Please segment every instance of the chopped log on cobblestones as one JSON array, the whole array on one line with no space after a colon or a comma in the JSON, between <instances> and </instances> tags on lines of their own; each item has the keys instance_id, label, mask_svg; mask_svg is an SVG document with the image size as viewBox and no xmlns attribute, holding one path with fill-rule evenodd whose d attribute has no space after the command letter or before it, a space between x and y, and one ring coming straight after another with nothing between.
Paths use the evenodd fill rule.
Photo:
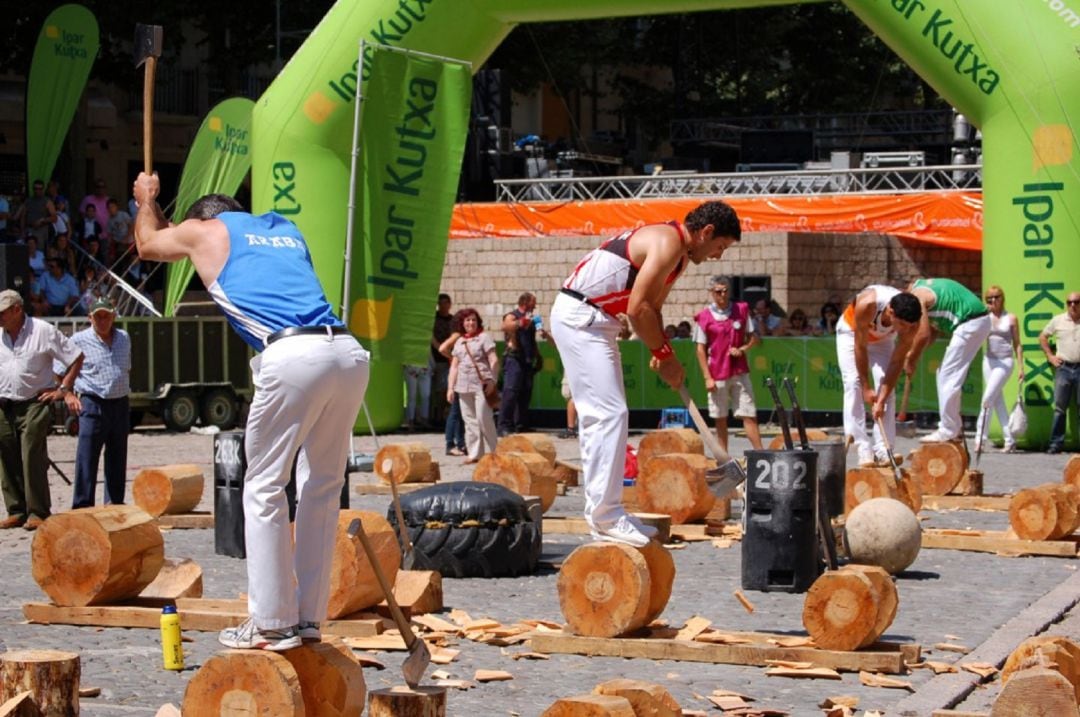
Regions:
<instances>
[{"instance_id":1,"label":"chopped log on cobblestones","mask_svg":"<svg viewBox=\"0 0 1080 717\"><path fill-rule=\"evenodd\" d=\"M1065 484L1050 483L1035 487L1024 489L1016 493L1010 502L1009 517L1011 528L1019 538L1027 540L1057 540L1069 535L1076 529L1078 516L1077 489Z\"/></svg>"},{"instance_id":2,"label":"chopped log on cobblestones","mask_svg":"<svg viewBox=\"0 0 1080 717\"><path fill-rule=\"evenodd\" d=\"M420 686L413 688L401 686L371 691L369 695L369 717L446 717L446 689L442 687Z\"/></svg>"},{"instance_id":3,"label":"chopped log on cobblestones","mask_svg":"<svg viewBox=\"0 0 1080 717\"><path fill-rule=\"evenodd\" d=\"M859 647L866 647L878 641L894 620L898 609L898 594L894 581L888 572L883 567L854 564L848 564L841 569L848 570L861 573L870 579L877 593L879 600L876 623L873 630L868 634Z\"/></svg>"},{"instance_id":4,"label":"chopped log on cobblestones","mask_svg":"<svg viewBox=\"0 0 1080 717\"><path fill-rule=\"evenodd\" d=\"M543 456L550 467L555 465L556 457L556 450L554 442L547 434L535 432L506 435L499 439L496 446L495 453L531 453Z\"/></svg>"},{"instance_id":5,"label":"chopped log on cobblestones","mask_svg":"<svg viewBox=\"0 0 1080 717\"><path fill-rule=\"evenodd\" d=\"M374 550L387 581L393 585L401 562L401 550L395 533L389 522L381 515L372 511L341 510L338 515L330 582L330 595L328 603L328 619L335 619L376 605L384 599L379 583L359 541L348 536L347 529L352 519L359 518Z\"/></svg>"},{"instance_id":6,"label":"chopped log on cobblestones","mask_svg":"<svg viewBox=\"0 0 1080 717\"><path fill-rule=\"evenodd\" d=\"M1055 670L1044 667L1033 667L1018 671L1003 688L991 708L990 717L1032 717L1036 715L1057 716L1072 716L1078 713L1077 699L1073 687L1065 677Z\"/></svg>"},{"instance_id":7,"label":"chopped log on cobblestones","mask_svg":"<svg viewBox=\"0 0 1080 717\"><path fill-rule=\"evenodd\" d=\"M810 428L806 430L808 441L827 441L831 438L824 430ZM784 437L778 433L770 442L768 446L768 450L783 450L785 445Z\"/></svg>"},{"instance_id":8,"label":"chopped log on cobblestones","mask_svg":"<svg viewBox=\"0 0 1080 717\"><path fill-rule=\"evenodd\" d=\"M878 621L878 614L881 601L871 578L862 572L854 570L838 570L824 572L813 584L807 594L803 612L803 623L814 642L820 648L832 650L854 650L863 645L874 634Z\"/></svg>"},{"instance_id":9,"label":"chopped log on cobblestones","mask_svg":"<svg viewBox=\"0 0 1080 717\"><path fill-rule=\"evenodd\" d=\"M546 512L555 501L557 485L550 464L545 457L537 453L527 452L507 452L483 455L477 464L472 477L474 481L499 484L523 496L535 496L540 498L542 512Z\"/></svg>"},{"instance_id":10,"label":"chopped log on cobblestones","mask_svg":"<svg viewBox=\"0 0 1080 717\"><path fill-rule=\"evenodd\" d=\"M35 581L57 606L80 606L105 604L135 597L155 579L164 562L164 545L161 533L151 516L137 506L109 505L99 507L80 509L53 515L37 530L32 543L32 571Z\"/></svg>"},{"instance_id":11,"label":"chopped log on cobblestones","mask_svg":"<svg viewBox=\"0 0 1080 717\"><path fill-rule=\"evenodd\" d=\"M668 690L657 684L631 679L617 678L599 684L593 689L594 694L622 697L630 703L634 715L647 715L651 717L681 717L682 713L681 707Z\"/></svg>"},{"instance_id":12,"label":"chopped log on cobblestones","mask_svg":"<svg viewBox=\"0 0 1080 717\"><path fill-rule=\"evenodd\" d=\"M1063 483L1072 485L1080 489L1080 454L1071 457L1066 464L1063 473Z\"/></svg>"},{"instance_id":13,"label":"chopped log on cobblestones","mask_svg":"<svg viewBox=\"0 0 1080 717\"><path fill-rule=\"evenodd\" d=\"M166 559L156 578L140 593L139 598L173 600L184 598L201 598L203 593L203 572L201 567L191 559L185 559L178 561Z\"/></svg>"},{"instance_id":14,"label":"chopped log on cobblestones","mask_svg":"<svg viewBox=\"0 0 1080 717\"><path fill-rule=\"evenodd\" d=\"M17 650L0 654L0 705L29 690L32 703L39 713L48 717L64 717L79 715L79 691L81 670L79 654L52 650Z\"/></svg>"},{"instance_id":15,"label":"chopped log on cobblestones","mask_svg":"<svg viewBox=\"0 0 1080 717\"><path fill-rule=\"evenodd\" d=\"M638 714L628 699L619 696L591 694L560 698L550 707L542 713L541 717L634 717Z\"/></svg>"},{"instance_id":16,"label":"chopped log on cobblestones","mask_svg":"<svg viewBox=\"0 0 1080 717\"><path fill-rule=\"evenodd\" d=\"M213 656L203 663L185 689L181 710L183 715L219 715L223 717L246 717L250 715L273 715L277 717L305 717L305 707L299 677L296 670L282 654L266 650L227 650Z\"/></svg>"},{"instance_id":17,"label":"chopped log on cobblestones","mask_svg":"<svg viewBox=\"0 0 1080 717\"><path fill-rule=\"evenodd\" d=\"M952 494L960 496L982 496L984 493L984 472L968 468L959 482L952 490Z\"/></svg>"},{"instance_id":18,"label":"chopped log on cobblestones","mask_svg":"<svg viewBox=\"0 0 1080 717\"><path fill-rule=\"evenodd\" d=\"M580 481L579 475L581 470L580 466L576 466L567 462L556 460L553 469L553 474L557 483L563 483L568 487L575 487L579 485Z\"/></svg>"},{"instance_id":19,"label":"chopped log on cobblestones","mask_svg":"<svg viewBox=\"0 0 1080 717\"><path fill-rule=\"evenodd\" d=\"M306 717L352 717L362 714L366 701L366 686L361 665L349 649L342 650L343 645L320 642L285 651L281 653L294 668L299 679Z\"/></svg>"},{"instance_id":20,"label":"chopped log on cobblestones","mask_svg":"<svg viewBox=\"0 0 1080 717\"><path fill-rule=\"evenodd\" d=\"M388 484L392 481L399 484L423 482L430 472L431 457L428 448L420 442L409 442L384 445L377 451L374 461L374 472L383 482Z\"/></svg>"},{"instance_id":21,"label":"chopped log on cobblestones","mask_svg":"<svg viewBox=\"0 0 1080 717\"><path fill-rule=\"evenodd\" d=\"M673 453L690 453L704 455L704 447L702 439L696 430L688 428L658 430L648 433L641 439L637 451L637 458L639 467L655 456Z\"/></svg>"},{"instance_id":22,"label":"chopped log on cobblestones","mask_svg":"<svg viewBox=\"0 0 1080 717\"><path fill-rule=\"evenodd\" d=\"M968 456L961 444L950 441L924 444L909 454L907 465L912 476L918 483L924 495L944 495L952 491L963 477L968 467Z\"/></svg>"},{"instance_id":23,"label":"chopped log on cobblestones","mask_svg":"<svg viewBox=\"0 0 1080 717\"><path fill-rule=\"evenodd\" d=\"M703 519L712 509L716 499L708 487L705 474L716 463L702 454L688 453L672 453L653 456L643 463L639 463L640 469L635 485L634 498L637 507L640 511L671 515L672 524L683 524Z\"/></svg>"},{"instance_id":24,"label":"chopped log on cobblestones","mask_svg":"<svg viewBox=\"0 0 1080 717\"><path fill-rule=\"evenodd\" d=\"M442 577L437 571L425 570L398 570L393 589L395 598L403 610L408 609L408 614L415 615L439 612L444 608L443 596Z\"/></svg>"},{"instance_id":25,"label":"chopped log on cobblestones","mask_svg":"<svg viewBox=\"0 0 1080 717\"><path fill-rule=\"evenodd\" d=\"M859 504L873 498L886 497L900 500L917 513L922 508L922 496L917 482L913 480L907 470L901 469L901 475L905 478L898 486L892 468L867 466L848 470L845 479L845 512L849 512Z\"/></svg>"},{"instance_id":26,"label":"chopped log on cobblestones","mask_svg":"<svg viewBox=\"0 0 1080 717\"><path fill-rule=\"evenodd\" d=\"M201 500L204 488L204 476L199 465L181 464L147 468L141 469L134 479L132 493L134 503L153 517L189 513L194 510Z\"/></svg>"},{"instance_id":27,"label":"chopped log on cobblestones","mask_svg":"<svg viewBox=\"0 0 1080 717\"><path fill-rule=\"evenodd\" d=\"M1080 700L1080 645L1062 635L1048 635L1044 634L1031 637L1022 642L1008 657L1001 671L1001 681L1004 686L1019 672L1029 667L1045 667L1057 671L1073 686L1075 699Z\"/></svg>"},{"instance_id":28,"label":"chopped log on cobblestones","mask_svg":"<svg viewBox=\"0 0 1080 717\"><path fill-rule=\"evenodd\" d=\"M674 562L658 542L652 541L645 548L639 549L625 544L597 542L580 546L568 556L561 567L557 583L560 607L570 629L575 634L594 637L613 637L630 633L643 627L660 614L669 599L674 577Z\"/></svg>"}]
</instances>

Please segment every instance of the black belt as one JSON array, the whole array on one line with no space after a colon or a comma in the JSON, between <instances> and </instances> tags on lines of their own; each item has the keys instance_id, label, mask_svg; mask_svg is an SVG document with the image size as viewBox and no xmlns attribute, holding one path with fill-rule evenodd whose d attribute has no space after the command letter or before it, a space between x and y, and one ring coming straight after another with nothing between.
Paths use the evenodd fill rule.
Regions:
<instances>
[{"instance_id":1,"label":"black belt","mask_svg":"<svg viewBox=\"0 0 1080 717\"><path fill-rule=\"evenodd\" d=\"M602 312L603 308L593 302L590 298L575 290L564 287L560 289L560 293L564 294L580 301Z\"/></svg>"},{"instance_id":2,"label":"black belt","mask_svg":"<svg viewBox=\"0 0 1080 717\"><path fill-rule=\"evenodd\" d=\"M300 335L340 335L349 333L347 328L343 326L325 326L293 327L289 327L270 334L264 342L267 346L277 341L288 337Z\"/></svg>"},{"instance_id":3,"label":"black belt","mask_svg":"<svg viewBox=\"0 0 1080 717\"><path fill-rule=\"evenodd\" d=\"M985 317L989 314L989 311L985 311L978 314L972 315L961 321L957 324L958 326L963 323Z\"/></svg>"}]
</instances>

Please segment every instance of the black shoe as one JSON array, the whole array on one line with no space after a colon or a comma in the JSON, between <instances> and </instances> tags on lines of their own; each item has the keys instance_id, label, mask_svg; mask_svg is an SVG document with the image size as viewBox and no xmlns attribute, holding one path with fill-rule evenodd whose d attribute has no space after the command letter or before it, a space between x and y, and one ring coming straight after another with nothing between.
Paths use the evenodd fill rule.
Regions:
<instances>
[{"instance_id":1,"label":"black shoe","mask_svg":"<svg viewBox=\"0 0 1080 717\"><path fill-rule=\"evenodd\" d=\"M1061 446L1054 445L1050 445L1045 452L1048 454L1061 454L1062 450Z\"/></svg>"},{"instance_id":2,"label":"black shoe","mask_svg":"<svg viewBox=\"0 0 1080 717\"><path fill-rule=\"evenodd\" d=\"M511 435L512 432L506 429L500 428L497 431L497 437L502 438Z\"/></svg>"},{"instance_id":3,"label":"black shoe","mask_svg":"<svg viewBox=\"0 0 1080 717\"><path fill-rule=\"evenodd\" d=\"M558 438L563 439L570 439L577 438L578 434L576 430L571 428L567 428L557 434Z\"/></svg>"}]
</instances>

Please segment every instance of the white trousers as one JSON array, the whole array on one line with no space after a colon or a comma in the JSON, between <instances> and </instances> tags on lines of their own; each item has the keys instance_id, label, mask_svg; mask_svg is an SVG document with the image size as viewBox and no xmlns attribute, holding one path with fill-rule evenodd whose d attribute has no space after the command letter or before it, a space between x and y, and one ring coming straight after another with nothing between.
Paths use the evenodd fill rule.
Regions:
<instances>
[{"instance_id":1,"label":"white trousers","mask_svg":"<svg viewBox=\"0 0 1080 717\"><path fill-rule=\"evenodd\" d=\"M276 341L251 362L255 388L246 428L245 451L248 463L243 493L250 615L259 629L283 629L304 621L322 622L326 617L331 561L345 467L352 427L360 409L369 376L369 355L352 336L298 335ZM291 534L285 488L297 455L295 537Z\"/></svg>"},{"instance_id":2,"label":"white trousers","mask_svg":"<svg viewBox=\"0 0 1080 717\"><path fill-rule=\"evenodd\" d=\"M855 333L839 329L836 335L837 355L842 378L843 392L843 423L845 435L852 437L858 455L883 454L886 449L879 427L875 421L871 438L866 429L866 408L859 379L855 356ZM867 344L871 380L876 388L882 382L895 349L895 337ZM895 391L890 394L886 403L883 421L889 445L895 445Z\"/></svg>"},{"instance_id":3,"label":"white trousers","mask_svg":"<svg viewBox=\"0 0 1080 717\"><path fill-rule=\"evenodd\" d=\"M1014 365L1014 357L996 358L984 355L982 365L984 388L976 432L977 440L981 442L985 441L988 435L990 426L990 413L996 412L1001 427L1005 446L1012 446L1016 442L1009 430L1009 414L1003 394L1004 385L1012 373Z\"/></svg>"},{"instance_id":4,"label":"white trousers","mask_svg":"<svg viewBox=\"0 0 1080 717\"><path fill-rule=\"evenodd\" d=\"M465 437L468 456L470 460L477 460L487 452L494 453L497 439L493 410L488 404L482 391L458 394L460 409L465 428Z\"/></svg>"},{"instance_id":5,"label":"white trousers","mask_svg":"<svg viewBox=\"0 0 1080 717\"><path fill-rule=\"evenodd\" d=\"M584 516L590 527L607 527L626 512L621 503L628 433L628 412L624 390L621 358L617 342L621 325L616 319L574 298L559 293L551 312L552 331L574 399L579 419L579 435L585 498Z\"/></svg>"},{"instance_id":6,"label":"white trousers","mask_svg":"<svg viewBox=\"0 0 1080 717\"><path fill-rule=\"evenodd\" d=\"M940 414L939 432L947 438L954 438L960 435L963 427L960 411L962 387L970 366L981 346L986 340L992 328L991 318L988 314L982 317L964 322L956 328L947 346L937 373L936 382Z\"/></svg>"}]
</instances>

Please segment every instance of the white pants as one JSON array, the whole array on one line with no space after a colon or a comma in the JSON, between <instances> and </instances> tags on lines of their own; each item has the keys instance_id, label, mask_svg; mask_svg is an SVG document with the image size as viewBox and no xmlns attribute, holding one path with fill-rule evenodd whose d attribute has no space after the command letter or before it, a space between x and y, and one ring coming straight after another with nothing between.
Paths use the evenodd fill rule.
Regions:
<instances>
[{"instance_id":1,"label":"white pants","mask_svg":"<svg viewBox=\"0 0 1080 717\"><path fill-rule=\"evenodd\" d=\"M858 455L883 454L886 449L879 427L875 421L872 443L866 429L866 411L855 358L855 333L841 329L836 333L837 356L842 378L843 392L843 423L845 435L852 437ZM868 343L867 348L871 378L875 388L882 382L895 349L895 337ZM886 404L883 421L889 445L895 445L895 392L891 392Z\"/></svg>"},{"instance_id":2,"label":"white pants","mask_svg":"<svg viewBox=\"0 0 1080 717\"><path fill-rule=\"evenodd\" d=\"M468 458L473 461L477 460L487 452L494 453L496 445L496 427L494 421L493 410L488 404L482 391L466 393L458 393L460 409L465 428L465 436Z\"/></svg>"},{"instance_id":3,"label":"white pants","mask_svg":"<svg viewBox=\"0 0 1080 717\"><path fill-rule=\"evenodd\" d=\"M982 365L984 388L976 433L977 441L984 442L989 434L991 412L996 412L1001 427L1005 446L1013 446L1015 441L1009 430L1009 414L1003 394L1004 385L1012 373L1014 365L1014 357L996 358L984 355Z\"/></svg>"},{"instance_id":4,"label":"white pants","mask_svg":"<svg viewBox=\"0 0 1080 717\"><path fill-rule=\"evenodd\" d=\"M251 362L255 389L246 428L245 451L248 463L243 493L250 615L260 629L283 629L304 621L320 622L326 618L332 553L336 533L339 502L352 428L362 402L369 376L368 353L348 334L330 337L323 335L297 335L274 342ZM295 540L291 534L285 488L297 454Z\"/></svg>"},{"instance_id":5,"label":"white pants","mask_svg":"<svg viewBox=\"0 0 1080 717\"><path fill-rule=\"evenodd\" d=\"M625 511L621 503L628 433L628 412L624 390L621 358L616 339L622 327L618 320L574 298L559 293L551 312L552 333L562 361L579 416L579 435L585 498L584 516L591 528L606 527L615 522Z\"/></svg>"},{"instance_id":6,"label":"white pants","mask_svg":"<svg viewBox=\"0 0 1080 717\"><path fill-rule=\"evenodd\" d=\"M937 373L936 382L940 414L939 432L947 438L954 438L960 435L963 427L960 412L962 386L970 366L981 346L986 340L992 328L991 318L988 314L982 317L964 322L956 328L947 346Z\"/></svg>"}]
</instances>

